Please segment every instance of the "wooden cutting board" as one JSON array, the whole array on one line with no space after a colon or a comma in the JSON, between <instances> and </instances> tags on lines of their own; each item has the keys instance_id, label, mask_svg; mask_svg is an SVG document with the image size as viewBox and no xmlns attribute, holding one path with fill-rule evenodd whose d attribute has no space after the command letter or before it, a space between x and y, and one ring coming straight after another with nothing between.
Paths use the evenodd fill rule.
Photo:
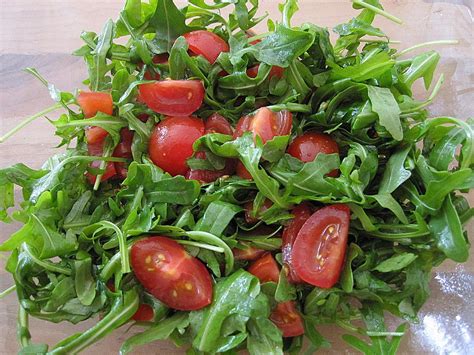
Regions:
<instances>
[{"instance_id":1,"label":"wooden cutting board","mask_svg":"<svg viewBox=\"0 0 474 355\"><path fill-rule=\"evenodd\" d=\"M20 0L0 0L0 136L25 118L49 106L52 102L45 87L30 75L21 70L27 67L35 67L49 81L64 90L74 90L86 76L86 70L81 58L70 56L71 52L81 46L79 35L82 30L100 31L107 18L116 19L124 0L44 0L40 1ZM437 48L443 54L439 70L445 74L446 80L440 96L431 109L434 116L446 115L466 118L474 115L474 60L472 2L449 0L392 0L382 1L387 11L403 19L405 25L399 26L379 17L376 22L393 40L401 41L400 48L406 48L417 43L442 39L459 39L460 45ZM472 290L474 286L474 257L468 263L457 267L448 263L441 268L432 281L433 296L421 312L419 325L413 326L410 335L403 339L402 353L454 353L473 353L474 323ZM37 169L53 152L58 140L54 137L52 128L45 119L40 119L0 147L0 169L19 161ZM331 28L337 24L346 21L356 13L347 0L300 0L300 10L294 19L294 23L311 22ZM0 301L0 354L12 354L17 352L16 331L16 300L13 294ZM90 320L78 326L62 323L57 325L31 319L31 329L34 341L52 344L72 333L88 328L96 320ZM87 354L115 354L123 340L135 331L123 328L87 350ZM162 342L141 347L136 354L182 354L183 350L178 350L170 343ZM340 339L341 332L325 327L322 331L333 342L333 348L322 353L353 353ZM267 11L272 18L278 19L277 1L261 0L262 12ZM3 271L4 258L0 258L0 290L7 289L12 283L11 277ZM0 225L0 240L4 241L17 226ZM474 235L471 224L470 235ZM177 1L184 6L185 1ZM265 30L262 24L259 30ZM424 97L420 89L420 98ZM49 116L55 118L57 113Z\"/></svg>"}]
</instances>

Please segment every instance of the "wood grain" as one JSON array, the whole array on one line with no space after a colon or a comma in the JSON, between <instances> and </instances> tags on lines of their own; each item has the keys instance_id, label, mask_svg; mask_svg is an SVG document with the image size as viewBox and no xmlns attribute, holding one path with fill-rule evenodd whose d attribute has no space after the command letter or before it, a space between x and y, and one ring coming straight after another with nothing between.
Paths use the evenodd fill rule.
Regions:
<instances>
[{"instance_id":1,"label":"wood grain","mask_svg":"<svg viewBox=\"0 0 474 355\"><path fill-rule=\"evenodd\" d=\"M61 89L70 90L78 87L87 74L81 59L69 55L72 51L81 46L79 35L82 30L99 31L108 18L116 18L123 4L122 0L38 0L33 2L29 0L0 1L0 136L26 117L52 104L47 91L37 80L21 70L26 67L35 67L51 82ZM473 115L474 89L474 42L470 9L456 1L408 0L383 1L385 9L404 20L404 26L400 27L382 18L377 20L376 25L382 27L392 39L401 41L400 48L406 48L416 43L441 39L458 39L461 43L456 46L437 48L443 55L439 70L446 75L446 81L438 101L431 109L433 115L447 115L465 118ZM52 128L45 119L39 119L28 129L23 130L6 144L0 146L0 168L20 161L37 169L53 152L58 141L52 134ZM300 0L300 11L295 19L294 23L313 22L330 28L356 14L347 0ZM13 354L17 351L16 334L16 300L13 294L0 302L0 354ZM446 309L446 314L454 316L464 309L472 315L473 300L463 302L455 295L448 299L439 278L433 280L433 291L435 295L427 304L423 312L424 318L436 313L436 309ZM51 344L72 333L88 327L97 320L90 320L78 326L62 323L57 325L31 320L34 342L47 342ZM426 339L423 327L414 327L410 336L404 339L402 353L436 353L442 350L433 339ZM124 328L87 350L86 354L116 354L121 342L131 333ZM451 264L446 264L439 275L463 275L473 284L474 263L472 258L462 269ZM164 342L141 347L137 354L182 354L172 344ZM322 332L335 342L333 348L323 353L348 353L346 345L340 341L340 333L332 328L324 328ZM276 7L277 1L262 0L262 10L270 13L272 18L279 17ZM0 240L5 240L17 226L13 225L0 225ZM0 270L0 289L4 289L11 285L11 276ZM471 225L470 234L474 235ZM471 328L469 335L474 336Z\"/></svg>"}]
</instances>

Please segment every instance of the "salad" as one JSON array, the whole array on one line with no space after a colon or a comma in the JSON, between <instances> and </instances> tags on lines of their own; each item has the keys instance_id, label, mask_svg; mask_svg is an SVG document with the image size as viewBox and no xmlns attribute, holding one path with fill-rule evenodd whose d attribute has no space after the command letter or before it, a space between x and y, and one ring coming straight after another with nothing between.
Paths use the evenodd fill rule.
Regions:
<instances>
[{"instance_id":1,"label":"salad","mask_svg":"<svg viewBox=\"0 0 474 355\"><path fill-rule=\"evenodd\" d=\"M427 299L432 269L447 259L462 263L468 259L469 245L465 226L474 213L463 194L474 186L474 122L448 117L430 117L426 108L435 100L444 80L432 81L440 55L432 50L410 57L412 50L432 43L396 51L383 31L372 24L377 15L399 23L399 19L385 11L378 0L353 0L358 16L333 28L339 38L332 42L328 30L311 23L293 24L292 17L298 9L297 0L287 0L279 6L281 18L276 21L258 13L258 0L192 0L181 10L170 0L128 0L116 21L108 20L101 33L82 32L83 46L73 53L84 58L88 70L87 89L72 93L59 90L32 68L26 69L46 85L55 104L0 137L1 143L30 122L62 107L64 113L51 122L62 148L37 171L20 163L0 170L0 219L4 222L19 221L24 225L0 245L0 250L9 253L6 267L14 282L0 297L15 291L18 298L18 337L21 354L67 354L80 352L122 326L140 329L122 343L120 354L129 353L146 343L168 339L191 354L236 353L243 349L252 354L312 353L331 345L317 329L332 323L344 329L346 345L366 354L395 354L405 331ZM36 343L27 323L30 316L54 323L98 319L91 328L54 344ZM427 99L413 97L412 86L423 79ZM384 322L388 312L400 318L400 326L390 330ZM265 20L268 31L260 34L252 29ZM21 187L22 201L14 201L15 185Z\"/></svg>"}]
</instances>

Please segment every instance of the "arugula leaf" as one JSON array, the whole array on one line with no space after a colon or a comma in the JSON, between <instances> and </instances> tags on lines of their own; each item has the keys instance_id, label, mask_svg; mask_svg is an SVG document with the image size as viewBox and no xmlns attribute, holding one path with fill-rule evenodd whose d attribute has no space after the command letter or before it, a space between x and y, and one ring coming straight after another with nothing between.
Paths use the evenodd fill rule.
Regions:
<instances>
[{"instance_id":1,"label":"arugula leaf","mask_svg":"<svg viewBox=\"0 0 474 355\"><path fill-rule=\"evenodd\" d=\"M403 131L400 120L400 110L398 104L390 90L387 88L382 88L369 85L368 88L368 95L371 102L373 111L377 113L381 125L386 128L395 140L401 141L403 138Z\"/></svg>"}]
</instances>

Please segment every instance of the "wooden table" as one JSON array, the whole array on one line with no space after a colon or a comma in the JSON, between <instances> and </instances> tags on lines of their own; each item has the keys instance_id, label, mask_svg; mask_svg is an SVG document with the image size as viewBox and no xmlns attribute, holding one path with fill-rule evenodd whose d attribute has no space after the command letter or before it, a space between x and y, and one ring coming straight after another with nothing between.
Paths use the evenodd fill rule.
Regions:
<instances>
[{"instance_id":1,"label":"wooden table","mask_svg":"<svg viewBox=\"0 0 474 355\"><path fill-rule=\"evenodd\" d=\"M0 0L0 136L26 117L52 104L47 91L41 83L21 70L26 67L35 67L49 81L64 90L72 90L80 85L87 72L81 60L69 54L81 45L79 35L82 30L99 31L109 17L116 18L123 4L123 0L43 0L39 1L21 0ZM383 2L386 10L404 20L404 26L400 27L380 17L375 24L381 26L392 39L401 41L400 48L405 48L420 42L443 39L460 39L460 45L438 48L442 55L440 70L447 78L440 96L431 109L434 116L445 115L465 118L473 114L474 90L473 86L474 70L473 24L470 14L473 9L469 2L442 0L392 0ZM473 313L474 263L472 258L468 263L457 267L449 263L440 268L432 283L433 296L420 314L421 323L413 327L410 335L403 339L402 353L474 353L474 318ZM20 161L37 169L52 153L58 141L53 135L52 128L45 119L40 119L17 135L6 144L0 146L0 168ZM295 18L294 23L309 21L330 27L347 20L355 14L347 0L300 0L300 11ZM0 354L11 354L17 352L16 333L16 300L13 294L0 302ZM34 342L47 342L51 344L73 332L87 328L94 320L75 326L64 323L57 325L31 320L31 328ZM85 353L114 354L127 336L125 327L89 349ZM144 346L136 353L151 354L182 354L182 350L177 350L169 342ZM351 352L339 338L340 334L330 328L322 330L331 340L335 340L333 348L325 353ZM262 8L270 13L273 18L279 17L275 0L261 0ZM0 240L5 240L16 227L15 225L0 225ZM0 270L0 289L4 289L12 284L11 276Z\"/></svg>"}]
</instances>

